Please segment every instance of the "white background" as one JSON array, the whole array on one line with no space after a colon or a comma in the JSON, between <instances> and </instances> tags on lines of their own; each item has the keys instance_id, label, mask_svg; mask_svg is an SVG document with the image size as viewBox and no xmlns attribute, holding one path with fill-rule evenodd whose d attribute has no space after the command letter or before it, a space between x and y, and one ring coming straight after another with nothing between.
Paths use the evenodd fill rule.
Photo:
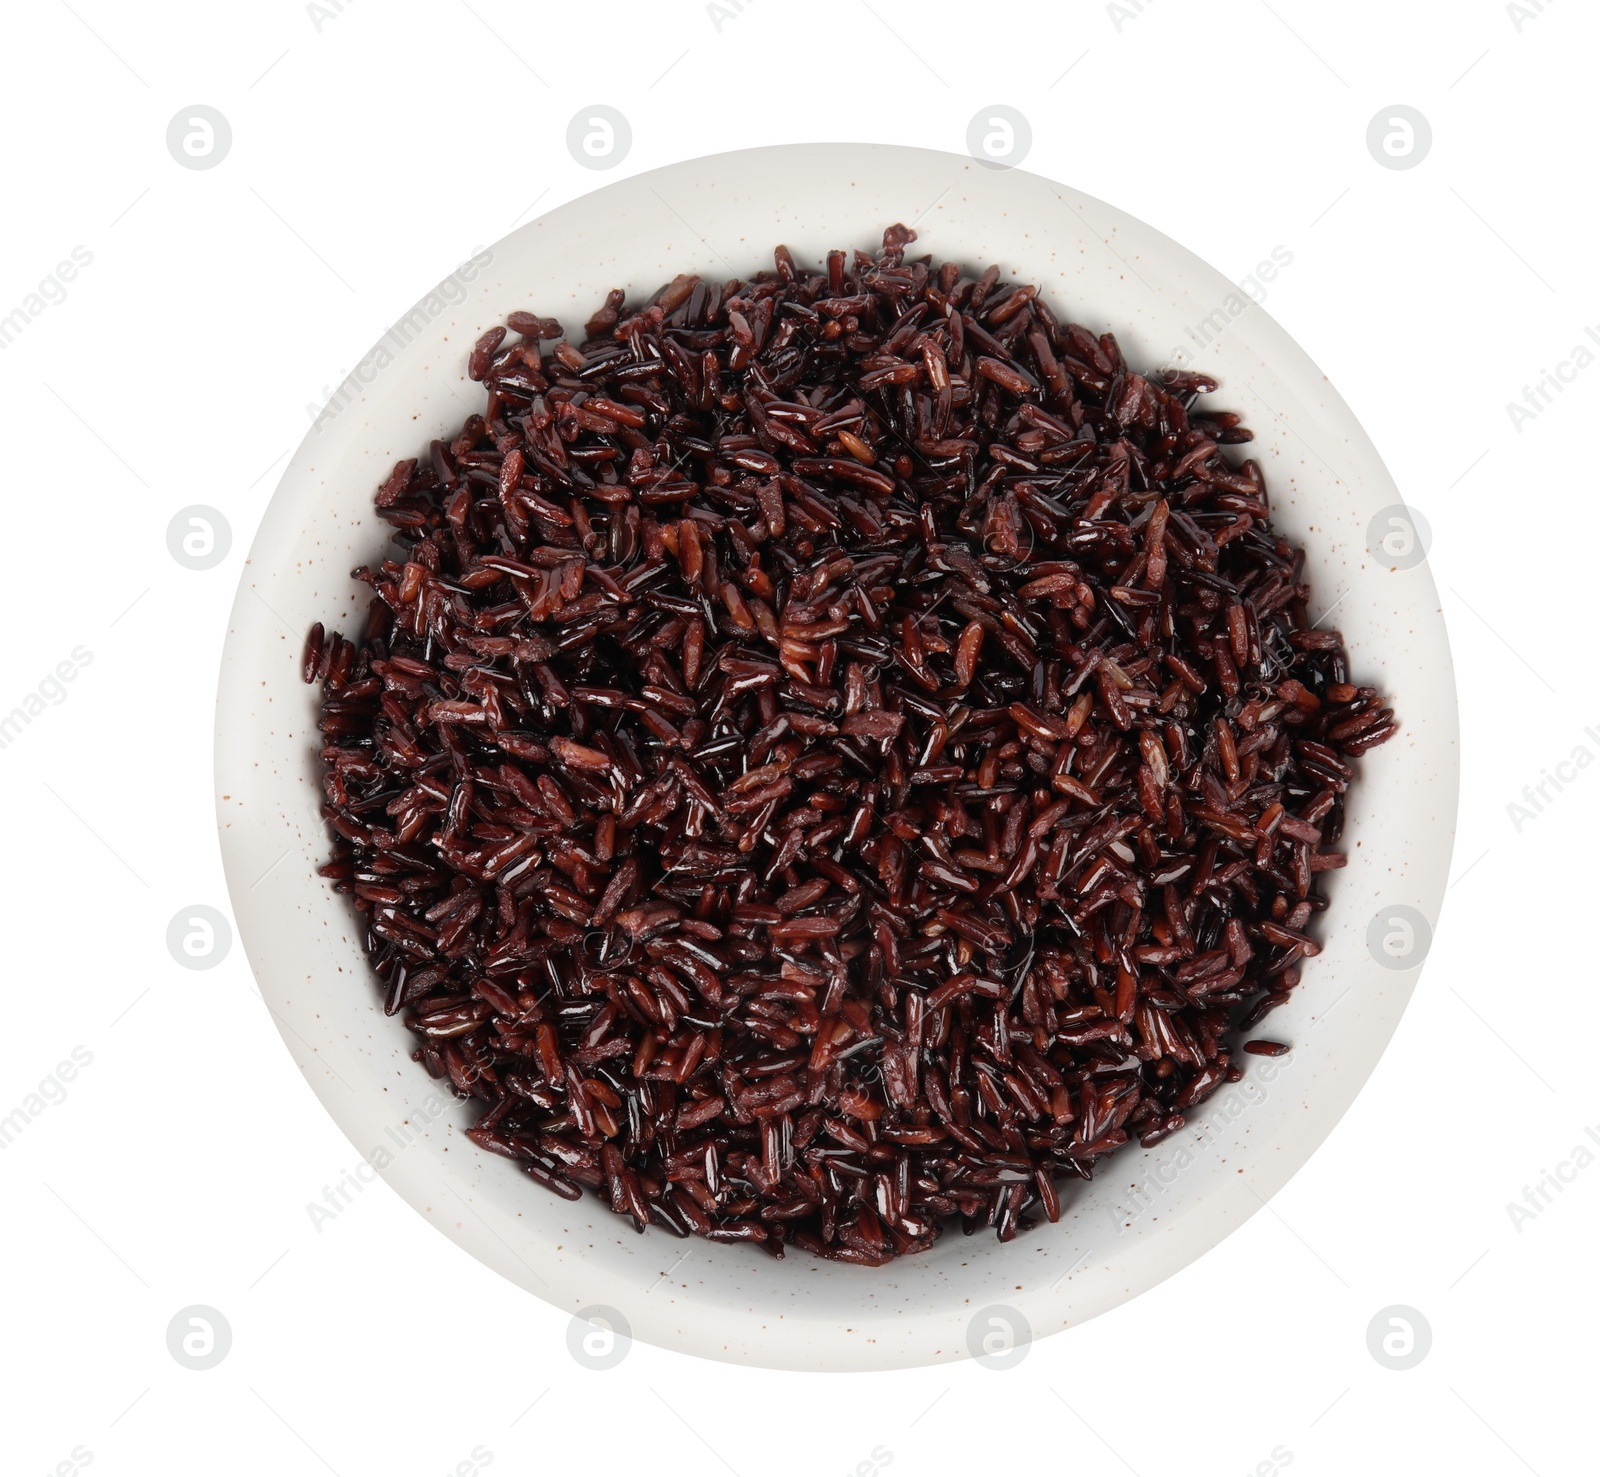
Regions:
<instances>
[{"instance_id":1,"label":"white background","mask_svg":"<svg viewBox=\"0 0 1600 1477\"><path fill-rule=\"evenodd\" d=\"M44 710L1 750L10 873L0 1110L26 1119L4 1148L0 1465L8 1472L447 1474L609 1470L808 1474L1039 1468L1086 1474L1592 1471L1594 1248L1600 1169L1573 1163L1586 1125L1598 1125L1592 857L1600 767L1583 769L1519 828L1507 807L1580 746L1600 757L1593 615L1595 365L1519 429L1506 407L1570 356L1600 312L1593 285L1596 13L1576 1L1311 4L1309 0L958 5L921 0L725 4L719 21L693 0L526 7L504 0L239 5L40 0L5 19L6 229L0 235L0 313L24 312L0 356L8 544L0 714L44 689ZM211 820L211 701L225 618L252 531L313 411L399 312L475 247L610 178L730 147L813 139L869 139L962 151L972 116L995 102L1021 109L1034 131L1026 166L1142 216L1239 281L1278 245L1293 254L1266 303L1347 396L1434 536L1431 560L1454 642L1466 767L1454 874L1432 954L1400 1033L1349 1116L1272 1206L1167 1284L998 1373L969 1364L851 1379L732 1369L637 1344L611 1372L582 1369L566 1352L567 1319L470 1261L377 1183L318 1232L305 1207L356 1161L281 1047L237 947L210 971L180 969L164 943L169 919L195 903L228 910ZM609 174L578 167L564 145L569 119L594 102L623 109L633 148ZM168 120L197 102L222 111L234 141L215 169L180 169L166 149ZM1430 120L1432 152L1413 170L1380 168L1365 144L1369 119L1399 102ZM200 573L168 555L167 523L187 504L214 505L232 527L229 556ZM1420 1310L1434 1338L1420 1366L1394 1373L1368 1354L1368 1322L1391 1303ZM219 1309L233 1330L227 1358L197 1373L168 1354L167 1323L191 1303ZM1519 1226L1506 1207L1564 1163L1572 1182ZM93 257L54 303L38 287L77 246ZM93 1059L47 1106L40 1085L76 1047ZM46 681L81 646L70 685Z\"/></svg>"}]
</instances>

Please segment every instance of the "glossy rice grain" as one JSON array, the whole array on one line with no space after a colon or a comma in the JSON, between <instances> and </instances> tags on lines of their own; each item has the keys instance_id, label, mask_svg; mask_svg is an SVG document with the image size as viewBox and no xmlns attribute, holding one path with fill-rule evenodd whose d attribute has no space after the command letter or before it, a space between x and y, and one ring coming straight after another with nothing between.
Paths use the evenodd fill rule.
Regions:
<instances>
[{"instance_id":1,"label":"glossy rice grain","mask_svg":"<svg viewBox=\"0 0 1600 1477\"><path fill-rule=\"evenodd\" d=\"M359 910L384 1006L417 1036L417 1060L480 1112L470 1137L567 1199L592 1191L637 1225L874 1265L928 1247L951 1223L1011 1238L1060 1209L1097 1160L1128 1142L1158 1143L1239 1069L1238 1035L1288 999L1316 945L1321 873L1345 864L1337 847L1355 758L1394 732L1394 713L1350 674L1339 634L1310 626L1302 554L1272 530L1263 474L1225 449L1250 440L1238 417L1200 403L1216 386L1198 374L1138 375L1110 336L1058 320L1033 289L905 255L913 233L892 226L877 257L836 252L813 274L779 247L774 269L743 283L680 277L642 304L613 291L577 341L531 310L480 336L467 363L483 405L455 436L396 466L375 497L396 538L392 556L355 574L374 591L366 627L349 640L315 627L300 658L307 681L322 681L323 786L335 857L323 871Z\"/></svg>"}]
</instances>

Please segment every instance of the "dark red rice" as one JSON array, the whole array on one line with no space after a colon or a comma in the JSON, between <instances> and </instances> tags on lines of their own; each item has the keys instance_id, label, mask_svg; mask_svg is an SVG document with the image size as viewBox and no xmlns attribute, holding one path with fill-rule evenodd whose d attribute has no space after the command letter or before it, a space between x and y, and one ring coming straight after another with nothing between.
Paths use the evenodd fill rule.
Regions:
<instances>
[{"instance_id":1,"label":"dark red rice","mask_svg":"<svg viewBox=\"0 0 1600 1477\"><path fill-rule=\"evenodd\" d=\"M336 859L322 870L359 910L388 1013L404 1012L427 1070L483 1109L469 1136L567 1199L590 1187L635 1224L876 1265L931 1245L949 1217L1007 1238L1061 1209L1059 1184L1126 1142L1158 1143L1238 1069L1233 1034L1287 1000L1309 955L1356 757L1394 732L1393 712L1348 676L1341 636L1309 625L1302 554L1271 529L1263 474L1222 449L1251 439L1235 415L1196 405L1216 384L1197 373L1135 374L1112 337L1059 322L1033 289L903 254L914 233L894 226L877 258L834 251L814 274L778 247L774 269L742 283L679 277L640 307L613 291L578 345L529 312L483 334L468 359L486 402L454 438L396 466L375 499L401 551L356 575L376 592L359 642L312 629L303 675L323 682L324 785Z\"/></svg>"}]
</instances>

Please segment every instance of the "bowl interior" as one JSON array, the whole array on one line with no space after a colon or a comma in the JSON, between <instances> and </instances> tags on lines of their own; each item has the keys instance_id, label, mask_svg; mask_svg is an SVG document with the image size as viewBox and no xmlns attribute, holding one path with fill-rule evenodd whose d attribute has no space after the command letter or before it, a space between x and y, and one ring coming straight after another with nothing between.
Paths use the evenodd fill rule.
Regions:
<instances>
[{"instance_id":1,"label":"bowl interior","mask_svg":"<svg viewBox=\"0 0 1600 1477\"><path fill-rule=\"evenodd\" d=\"M1452 847L1457 788L1456 705L1446 634L1427 565L1398 570L1368 552L1369 527L1402 499L1352 414L1305 354L1231 283L1168 238L1109 206L1038 177L934 152L857 144L757 149L700 159L624 180L551 212L465 262L374 345L306 437L282 479L251 550L230 622L217 704L217 803L223 854L238 928L283 1042L354 1147L420 1212L480 1260L560 1308L612 1308L638 1338L708 1356L799 1369L898 1367L964 1356L973 1315L997 1303L1020 1312L1035 1338L1085 1320L1157 1283L1214 1245L1298 1170L1345 1111L1393 1032L1417 973L1383 964L1367 946L1368 922L1400 903L1436 918ZM313 872L328 852L319 806L315 691L298 681L300 641L312 621L353 632L366 606L348 571L383 554L388 530L371 513L372 490L396 462L455 429L474 406L464 360L476 335L518 307L559 318L575 333L612 286L646 294L680 271L727 277L770 265L772 246L785 242L801 263L819 263L830 247L873 247L894 221L916 225L920 250L1039 285L1059 316L1115 333L1135 368L1198 364L1223 382L1212 402L1243 414L1272 491L1275 522L1306 547L1315 605L1336 609L1357 677L1390 693L1403 723L1398 738L1366 760L1345 828L1351 866L1333 877L1322 952L1272 1029L1296 1049L1277 1061L1246 1057L1247 1078L1217 1093L1173 1139L1104 1160L1094 1182L1068 1191L1062 1220L1009 1243L949 1233L931 1252L874 1271L635 1231L593 1199L562 1202L462 1137L472 1114L408 1059L415 1038L381 1011L353 913Z\"/></svg>"}]
</instances>

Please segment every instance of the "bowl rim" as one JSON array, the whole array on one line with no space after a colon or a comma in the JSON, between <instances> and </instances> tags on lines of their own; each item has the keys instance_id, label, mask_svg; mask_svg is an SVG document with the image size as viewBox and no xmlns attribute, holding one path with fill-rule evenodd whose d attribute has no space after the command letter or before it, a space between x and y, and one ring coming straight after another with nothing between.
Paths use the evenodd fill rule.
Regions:
<instances>
[{"instance_id":1,"label":"bowl rim","mask_svg":"<svg viewBox=\"0 0 1600 1477\"><path fill-rule=\"evenodd\" d=\"M262 782L262 726L240 721L251 709L261 653L272 641L272 608L261 586L291 554L327 481L320 471L362 437L363 418L407 382L396 372L375 387L357 367L334 394L342 410L324 434L319 420L292 455L257 528L232 607L218 682L215 755L219 841L236 923L275 1027L308 1081L357 1152L374 1119L350 1105L350 1089L327 1075L339 1043L320 1039L316 1006L284 963L286 924L278 890L259 891L263 836L292 815L297 798L283 775ZM1050 190L1077 214L1084 233L1069 228L1064 244L1079 246L1096 237L1135 271L1157 255L1176 264L1185 305L1219 301L1237 288L1188 249L1115 207L1022 170L996 171L963 156L892 145L827 143L779 145L703 156L613 181L525 223L479 256L516 255L512 245L597 229L610 208L662 186L709 189L729 178L768 201L798 172L828 167L858 179L956 174L975 195ZM1025 1253L1005 1275L1007 1309L1020 1310L1033 1338L1084 1321L1152 1287L1210 1249L1269 1200L1333 1130L1382 1055L1416 982L1421 962L1383 978L1358 1003L1370 1028L1363 1053L1324 1076L1290 1140L1280 1133L1254 1161L1249 1198L1228 1174L1187 1196L1172 1228L1142 1226L1108 1263L1068 1269L1049 1289L1029 1286ZM967 1356L966 1336L995 1277L969 1279L966 1295L923 1306L919 1300L842 1323L838 1296L776 1312L750 1296L667 1287L655 1301L633 1301L627 1325L635 1338L713 1358L795 1369L905 1367ZM564 1261L554 1284L509 1245L493 1222L499 1164L450 1164L431 1152L400 1157L379 1171L407 1201L481 1261L569 1313L662 1274L647 1256L631 1271L583 1254ZM1423 756L1437 812L1430 833L1408 850L1403 897L1436 922L1450 865L1459 778L1456 700L1447 631L1425 562L1388 587L1442 679L1430 687ZM1331 424L1362 484L1403 508L1398 490L1350 409L1305 352L1256 305L1238 323L1241 342ZM279 814L240 821L238 792L255 782L288 796ZM438 1213L441 1181L479 1217L450 1224ZM437 322L399 353L440 345ZM454 368L478 330L470 327L447 360ZM1131 1145L1107 1163L1150 1162L1151 1150L1134 1157ZM858 1268L845 1269L870 1306L874 1300ZM419 1069L411 1093L433 1085ZM817 1263L836 1286L838 1265ZM360 363L386 350L386 335ZM816 1276L789 1283L802 1289L823 1279ZM422 304L459 277L453 272Z\"/></svg>"}]
</instances>

